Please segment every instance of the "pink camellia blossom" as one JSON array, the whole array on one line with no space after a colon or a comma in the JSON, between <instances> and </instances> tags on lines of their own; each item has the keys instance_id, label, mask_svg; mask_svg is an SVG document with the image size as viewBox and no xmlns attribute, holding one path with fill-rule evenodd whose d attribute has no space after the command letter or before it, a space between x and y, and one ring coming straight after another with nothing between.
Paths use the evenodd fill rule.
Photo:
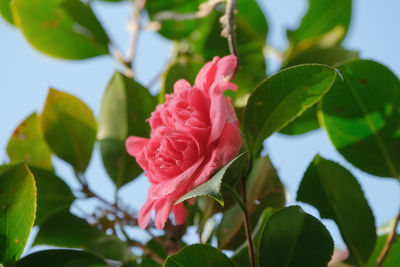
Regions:
<instances>
[{"instance_id":1,"label":"pink camellia blossom","mask_svg":"<svg viewBox=\"0 0 400 267\"><path fill-rule=\"evenodd\" d=\"M151 184L146 202L138 214L139 226L143 229L148 225L152 210L156 210L155 225L159 230L163 228L171 212L173 212L176 224L184 224L186 217L186 209L182 203L174 205L177 200L192 189L206 182L217 169L227 164L238 152L241 146L241 140L238 121L230 98L224 96L224 91L229 89L236 90L237 86L229 81L237 63L236 56L226 56L222 58L216 57L202 68L198 74L193 87L185 80L178 80L174 86L174 92L166 96L165 104L159 104L149 119L151 130L150 139L132 136L127 139L126 144L128 153L134 157L143 169Z\"/></svg>"}]
</instances>

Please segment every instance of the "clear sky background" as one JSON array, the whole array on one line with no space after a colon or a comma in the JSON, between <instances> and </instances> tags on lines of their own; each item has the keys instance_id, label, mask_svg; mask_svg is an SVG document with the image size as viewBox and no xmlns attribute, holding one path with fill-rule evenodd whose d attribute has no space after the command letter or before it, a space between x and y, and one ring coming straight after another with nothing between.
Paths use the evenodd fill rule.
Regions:
<instances>
[{"instance_id":1,"label":"clear sky background","mask_svg":"<svg viewBox=\"0 0 400 267\"><path fill-rule=\"evenodd\" d=\"M41 112L50 86L65 91L82 99L93 111L98 118L103 92L113 72L119 65L110 57L106 56L80 61L68 61L51 58L36 51L26 42L23 36L18 30L0 19L0 163L8 161L6 150L7 142L17 125L33 111ZM400 203L399 183L391 179L379 178L364 173L351 166L335 151L324 131L318 130L311 133L296 137L289 137L279 134L273 135L266 143L266 150L270 155L289 194L289 204L293 204L298 186L306 168L316 154L320 153L323 157L334 160L349 168L359 181L372 208L378 226L393 218L399 209ZM400 0L353 0L353 18L348 35L344 42L346 48L360 51L362 58L375 60L386 65L399 77L400 73L400 34ZM287 45L286 28L295 29L306 10L308 1L292 0L258 0L268 20L270 29L268 40L268 44L283 51ZM164 67L172 50L171 43L156 33L144 32L140 36L134 67L137 80L145 85ZM121 49L125 49L129 41L129 34L126 27L132 9L129 3L109 3L94 0L94 8L105 29ZM113 187L102 165L98 146L96 146L87 174L91 188L111 200L113 199ZM145 201L149 184L144 176L123 187L120 192L120 197L137 211ZM73 188L79 188L74 180L72 171L69 166L55 157L53 161L60 176ZM323 220L332 234L337 245L343 246L337 227L330 220ZM76 206L89 210L95 205L95 201L86 201L75 204L74 211L80 213ZM319 212L307 205L301 205L312 214L317 217ZM146 238L145 234L135 231L139 238ZM188 241L193 242L197 241L195 237L189 237ZM275 65L272 61L269 70L273 69Z\"/></svg>"}]
</instances>

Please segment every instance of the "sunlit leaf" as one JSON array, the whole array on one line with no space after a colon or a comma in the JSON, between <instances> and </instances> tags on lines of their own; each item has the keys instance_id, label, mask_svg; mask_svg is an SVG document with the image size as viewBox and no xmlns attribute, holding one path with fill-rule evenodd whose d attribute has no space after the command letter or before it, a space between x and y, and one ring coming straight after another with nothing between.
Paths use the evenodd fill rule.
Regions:
<instances>
[{"instance_id":1,"label":"sunlit leaf","mask_svg":"<svg viewBox=\"0 0 400 267\"><path fill-rule=\"evenodd\" d=\"M400 266L400 235L397 235L397 237L391 247L388 254L383 262L382 267L393 267ZM378 259L384 247L387 242L388 235L383 235L378 237L376 245L374 250L366 265L364 266L369 267L375 267Z\"/></svg>"},{"instance_id":2,"label":"sunlit leaf","mask_svg":"<svg viewBox=\"0 0 400 267\"><path fill-rule=\"evenodd\" d=\"M36 189L34 177L25 164L17 164L9 168L0 174L0 263L6 266L10 266L18 260L24 249L35 219L36 205Z\"/></svg>"},{"instance_id":3,"label":"sunlit leaf","mask_svg":"<svg viewBox=\"0 0 400 267\"><path fill-rule=\"evenodd\" d=\"M49 146L56 155L70 164L78 171L83 172L85 171L89 163L96 138L96 122L92 112L83 102L76 97L51 88L47 97L45 106L39 120L39 122L45 138Z\"/></svg>"},{"instance_id":4,"label":"sunlit leaf","mask_svg":"<svg viewBox=\"0 0 400 267\"><path fill-rule=\"evenodd\" d=\"M336 76L335 70L327 66L314 64L300 65L283 70L263 81L254 91L251 95L248 101L245 112L244 123L246 137L248 148L253 154L257 154L261 147L265 139L275 132L281 129L321 99L324 94L329 90L335 80Z\"/></svg>"},{"instance_id":5,"label":"sunlit leaf","mask_svg":"<svg viewBox=\"0 0 400 267\"><path fill-rule=\"evenodd\" d=\"M14 24L14 22L10 5L11 1L12 0L0 0L0 14L5 20L11 24Z\"/></svg>"}]
</instances>

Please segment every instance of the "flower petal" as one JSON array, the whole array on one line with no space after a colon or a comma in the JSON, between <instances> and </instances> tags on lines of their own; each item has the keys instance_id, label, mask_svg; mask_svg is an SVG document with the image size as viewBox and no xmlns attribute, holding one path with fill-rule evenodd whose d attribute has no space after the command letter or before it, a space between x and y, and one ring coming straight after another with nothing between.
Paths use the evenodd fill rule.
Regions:
<instances>
[{"instance_id":1,"label":"flower petal","mask_svg":"<svg viewBox=\"0 0 400 267\"><path fill-rule=\"evenodd\" d=\"M179 203L179 204L173 206L173 211L175 219L175 223L178 224L184 224L186 220L187 212L185 208L183 203Z\"/></svg>"},{"instance_id":2,"label":"flower petal","mask_svg":"<svg viewBox=\"0 0 400 267\"><path fill-rule=\"evenodd\" d=\"M136 157L141 153L148 143L149 143L150 139L141 137L131 136L126 141L126 147L127 151L131 156Z\"/></svg>"}]
</instances>

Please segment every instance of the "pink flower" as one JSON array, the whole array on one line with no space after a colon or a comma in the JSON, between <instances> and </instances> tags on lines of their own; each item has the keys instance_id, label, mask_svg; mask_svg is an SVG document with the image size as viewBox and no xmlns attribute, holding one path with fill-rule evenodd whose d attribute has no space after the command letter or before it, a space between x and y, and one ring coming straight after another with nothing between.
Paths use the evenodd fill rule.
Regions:
<instances>
[{"instance_id":1,"label":"pink flower","mask_svg":"<svg viewBox=\"0 0 400 267\"><path fill-rule=\"evenodd\" d=\"M165 104L159 104L149 119L151 130L150 139L132 136L127 139L126 144L128 153L134 157L143 169L151 184L146 202L139 212L139 224L142 229L147 227L153 208L156 212L155 219L155 225L159 230L163 228L171 212L173 212L176 224L184 224L186 217L186 209L182 203L174 205L177 200L192 189L206 182L217 169L227 164L238 152L241 146L241 140L238 121L230 98L224 96L224 91L229 89L236 90L237 86L229 81L237 63L236 56L226 56L220 59L216 57L202 68L197 76L193 88L186 80L178 80L174 86L174 93L166 96Z\"/></svg>"}]
</instances>

